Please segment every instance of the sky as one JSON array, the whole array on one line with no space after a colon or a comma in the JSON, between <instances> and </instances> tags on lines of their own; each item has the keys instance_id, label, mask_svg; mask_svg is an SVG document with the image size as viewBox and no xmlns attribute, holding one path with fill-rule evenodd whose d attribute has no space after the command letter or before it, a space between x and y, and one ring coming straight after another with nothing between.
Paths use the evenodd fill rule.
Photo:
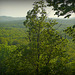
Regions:
<instances>
[{"instance_id":1,"label":"sky","mask_svg":"<svg viewBox=\"0 0 75 75\"><path fill-rule=\"evenodd\" d=\"M38 0L0 0L0 16L5 16L18 17L25 17L27 15L27 11L32 9L33 7L33 3L36 1L40 1ZM53 12L52 7L47 7L46 10L48 14L47 16L51 18L56 18L58 17L54 15L54 10ZM75 17L75 13L74 15L73 13L71 17ZM59 17L62 18L64 17Z\"/></svg>"}]
</instances>

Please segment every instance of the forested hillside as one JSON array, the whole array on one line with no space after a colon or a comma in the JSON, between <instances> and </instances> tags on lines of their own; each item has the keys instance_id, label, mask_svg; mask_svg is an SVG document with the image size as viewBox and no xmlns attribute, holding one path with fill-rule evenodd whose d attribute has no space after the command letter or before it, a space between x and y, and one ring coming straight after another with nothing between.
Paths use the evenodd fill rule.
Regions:
<instances>
[{"instance_id":1,"label":"forested hillside","mask_svg":"<svg viewBox=\"0 0 75 75\"><path fill-rule=\"evenodd\" d=\"M46 15L46 11L44 9L44 2L42 1L40 2L35 2L34 4L34 8L32 10L28 11L26 18L22 17L16 18L5 16L0 16L0 75L74 75L75 73L75 49L74 32L71 36L72 33L70 33L72 31L73 32L75 31L75 28L72 27L75 25L75 18L67 19L55 19L47 18ZM70 30L66 31L67 27L70 27L71 31L70 32L68 31ZM38 12L40 14L42 15L39 17L37 17ZM40 9L42 11L37 11Z\"/></svg>"},{"instance_id":2,"label":"forested hillside","mask_svg":"<svg viewBox=\"0 0 75 75\"><path fill-rule=\"evenodd\" d=\"M27 28L23 25L23 22L24 22L24 18L17 18L17 19L16 18L12 20L12 17L10 17L10 20L8 20L9 19L9 17L3 17L1 16L1 22L0 22L0 36L1 38L3 37L4 39L6 39L6 40L11 40L7 42L10 43L13 42L15 40L16 44L18 44L21 41L21 42L24 42L25 38L27 37L27 34L26 34ZM67 27L73 26L75 23L74 19L67 19L67 20L64 20L64 19L55 19L59 23L54 26L54 29L58 30L59 31L60 31L59 34L61 34L63 37L65 37L65 33L62 31L65 30ZM71 37L67 36L68 38L72 39ZM6 18L6 21L5 21ZM60 33L60 32L62 32ZM16 19L16 20L15 20ZM8 20L8 21L7 20ZM66 34L67 35L67 34Z\"/></svg>"}]
</instances>

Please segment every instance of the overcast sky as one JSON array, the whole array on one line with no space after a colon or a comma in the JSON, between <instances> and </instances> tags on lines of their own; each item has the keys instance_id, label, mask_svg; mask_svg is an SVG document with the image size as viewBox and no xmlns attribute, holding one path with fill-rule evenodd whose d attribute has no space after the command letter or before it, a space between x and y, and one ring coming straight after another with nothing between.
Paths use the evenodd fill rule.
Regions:
<instances>
[{"instance_id":1,"label":"overcast sky","mask_svg":"<svg viewBox=\"0 0 75 75\"><path fill-rule=\"evenodd\" d=\"M40 1L38 0L0 0L0 16L6 16L19 17L25 17L27 13L27 11L32 9L33 7L33 5L31 5L35 2L33 1ZM54 15L54 11L52 11L50 7L47 7L46 10L48 13L48 15L47 16L52 18L55 17L55 18L58 17ZM74 15L73 13L71 17L75 17L75 13ZM61 17L60 16L60 18L61 18Z\"/></svg>"}]
</instances>

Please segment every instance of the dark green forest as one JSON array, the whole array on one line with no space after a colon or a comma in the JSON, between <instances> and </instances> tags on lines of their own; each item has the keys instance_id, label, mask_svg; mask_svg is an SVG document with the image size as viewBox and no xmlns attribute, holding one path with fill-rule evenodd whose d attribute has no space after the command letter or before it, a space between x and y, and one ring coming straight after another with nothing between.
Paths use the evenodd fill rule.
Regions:
<instances>
[{"instance_id":1,"label":"dark green forest","mask_svg":"<svg viewBox=\"0 0 75 75\"><path fill-rule=\"evenodd\" d=\"M5 16L0 16L0 75L74 75L75 73L75 18L62 19L54 18L48 18L46 15L45 6L43 1L39 1L41 2L34 2L34 6L33 9L28 11L26 17L16 18ZM40 14L40 16L37 15Z\"/></svg>"}]
</instances>

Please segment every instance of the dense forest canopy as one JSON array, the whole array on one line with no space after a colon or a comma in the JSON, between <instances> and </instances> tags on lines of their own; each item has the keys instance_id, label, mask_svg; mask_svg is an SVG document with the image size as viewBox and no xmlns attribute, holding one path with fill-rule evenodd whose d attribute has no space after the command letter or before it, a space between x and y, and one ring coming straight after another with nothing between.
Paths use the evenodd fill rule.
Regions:
<instances>
[{"instance_id":1,"label":"dense forest canopy","mask_svg":"<svg viewBox=\"0 0 75 75\"><path fill-rule=\"evenodd\" d=\"M34 5L33 9L28 11L27 14L26 18L19 18L5 17L7 16L0 17L0 52L0 75L74 75L75 73L75 32L75 18L69 19L53 19L49 18L46 16L46 12L45 10L46 6L43 1L44 0L42 0L38 2L34 2ZM40 16L37 15L40 14Z\"/></svg>"}]
</instances>

